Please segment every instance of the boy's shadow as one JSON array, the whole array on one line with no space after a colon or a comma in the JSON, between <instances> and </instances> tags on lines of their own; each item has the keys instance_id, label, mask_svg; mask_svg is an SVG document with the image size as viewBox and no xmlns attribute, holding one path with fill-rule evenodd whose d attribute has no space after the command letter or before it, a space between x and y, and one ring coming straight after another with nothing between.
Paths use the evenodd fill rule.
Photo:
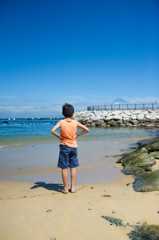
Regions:
<instances>
[{"instance_id":1,"label":"boy's shadow","mask_svg":"<svg viewBox=\"0 0 159 240\"><path fill-rule=\"evenodd\" d=\"M52 183L38 182L33 183L36 184L29 189L33 189L41 187L45 188L45 189L59 192L59 188L60 189L64 186L61 184L54 184Z\"/></svg>"}]
</instances>

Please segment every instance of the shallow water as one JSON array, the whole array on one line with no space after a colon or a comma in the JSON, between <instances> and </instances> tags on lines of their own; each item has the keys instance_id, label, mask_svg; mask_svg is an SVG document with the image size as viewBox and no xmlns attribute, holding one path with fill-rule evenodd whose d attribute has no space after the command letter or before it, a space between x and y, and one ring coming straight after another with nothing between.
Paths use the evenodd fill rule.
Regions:
<instances>
[{"instance_id":1,"label":"shallow water","mask_svg":"<svg viewBox=\"0 0 159 240\"><path fill-rule=\"evenodd\" d=\"M61 179L60 170L56 168L59 149L59 140L50 134L50 130L56 122L55 120L53 123L37 125L31 125L31 130L25 125L15 130L15 125L12 130L10 126L5 126L1 125L1 133L0 141L1 139L0 160L0 179L23 181L43 181L57 183L61 183ZM157 133L157 129L129 128L91 128L89 133L78 138L78 156L80 165L78 169L77 179L77 183L87 183L108 182L114 180L119 177L123 176L119 168L114 167L114 163L118 158L113 155L119 155L128 149L130 145L141 139L151 138L153 136ZM2 128L9 128L8 131Z\"/></svg>"},{"instance_id":2,"label":"shallow water","mask_svg":"<svg viewBox=\"0 0 159 240\"><path fill-rule=\"evenodd\" d=\"M1 120L0 121L0 149L7 148L20 147L26 145L35 144L39 144L53 142L58 142L58 139L51 134L50 132L52 128L57 122L59 120L53 120L49 119L41 120L33 119L29 120L23 119L18 119L12 120L5 119ZM80 136L79 140L85 140L89 141L95 138L95 139L99 139L106 138L112 136L112 137L129 136L138 136L153 135L156 133L156 129L148 130L149 129L139 128L128 128L123 128L90 128L91 130L88 134L81 136Z\"/></svg>"}]
</instances>

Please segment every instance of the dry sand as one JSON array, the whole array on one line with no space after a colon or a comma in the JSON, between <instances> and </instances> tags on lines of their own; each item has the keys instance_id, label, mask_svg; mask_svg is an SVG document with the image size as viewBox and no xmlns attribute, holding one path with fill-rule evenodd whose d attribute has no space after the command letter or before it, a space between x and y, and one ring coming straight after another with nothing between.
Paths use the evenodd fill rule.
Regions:
<instances>
[{"instance_id":1,"label":"dry sand","mask_svg":"<svg viewBox=\"0 0 159 240\"><path fill-rule=\"evenodd\" d=\"M0 181L0 240L49 240L52 238L56 238L56 240L93 240L95 239L102 240L106 239L111 240L124 240L129 239L127 233L133 229L129 227L123 228L112 225L101 216L108 216L122 219L124 223L135 224L140 221L145 221L149 224L159 224L159 192L137 193L132 188L133 176L127 176L110 183L90 184L81 184L76 186L77 192L73 194L63 194L58 191L58 185L50 183L44 184L37 184L30 182Z\"/></svg>"}]
</instances>

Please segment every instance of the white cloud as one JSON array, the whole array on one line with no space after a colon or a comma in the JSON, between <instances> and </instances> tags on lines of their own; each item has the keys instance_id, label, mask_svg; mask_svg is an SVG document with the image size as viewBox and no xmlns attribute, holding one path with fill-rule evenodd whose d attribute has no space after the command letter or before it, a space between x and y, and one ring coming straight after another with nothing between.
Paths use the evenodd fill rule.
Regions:
<instances>
[{"instance_id":1,"label":"white cloud","mask_svg":"<svg viewBox=\"0 0 159 240\"><path fill-rule=\"evenodd\" d=\"M89 95L89 97L77 96L71 96L60 98L55 101L55 99L51 98L46 99L42 100L28 99L24 99L13 96L5 96L1 97L0 108L0 117L50 117L61 116L62 106L65 102L67 102L73 105L75 109L75 112L88 109L87 108L87 106L98 105L111 104L113 100L119 97L123 98L125 100L129 103L151 103L158 102L159 104L159 97L154 97L148 96L144 98L132 98L125 96L105 96L93 95Z\"/></svg>"},{"instance_id":2,"label":"white cloud","mask_svg":"<svg viewBox=\"0 0 159 240\"><path fill-rule=\"evenodd\" d=\"M6 99L4 100L9 99L9 100L12 99L16 99L18 97L14 96L0 96L0 99Z\"/></svg>"},{"instance_id":3,"label":"white cloud","mask_svg":"<svg viewBox=\"0 0 159 240\"><path fill-rule=\"evenodd\" d=\"M155 103L155 102L159 103L159 97L153 97L147 96L143 98L132 98L126 97L124 98L123 96L124 99L131 103Z\"/></svg>"}]
</instances>

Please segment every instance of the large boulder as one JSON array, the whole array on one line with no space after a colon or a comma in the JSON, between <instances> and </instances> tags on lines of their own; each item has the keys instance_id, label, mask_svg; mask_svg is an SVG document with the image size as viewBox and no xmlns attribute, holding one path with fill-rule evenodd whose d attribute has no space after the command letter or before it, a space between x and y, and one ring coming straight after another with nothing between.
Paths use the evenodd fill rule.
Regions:
<instances>
[{"instance_id":1,"label":"large boulder","mask_svg":"<svg viewBox=\"0 0 159 240\"><path fill-rule=\"evenodd\" d=\"M116 126L120 124L118 122L114 120L110 120L109 122L110 126Z\"/></svg>"},{"instance_id":2,"label":"large boulder","mask_svg":"<svg viewBox=\"0 0 159 240\"><path fill-rule=\"evenodd\" d=\"M105 123L104 122L103 120L102 120L98 120L100 121L95 122L96 126L100 126Z\"/></svg>"},{"instance_id":3,"label":"large boulder","mask_svg":"<svg viewBox=\"0 0 159 240\"><path fill-rule=\"evenodd\" d=\"M129 120L129 116L127 114L123 113L119 115L123 118L128 118Z\"/></svg>"},{"instance_id":4,"label":"large boulder","mask_svg":"<svg viewBox=\"0 0 159 240\"><path fill-rule=\"evenodd\" d=\"M137 117L137 119L140 120L145 118L144 114L140 113L142 114L138 114Z\"/></svg>"},{"instance_id":5,"label":"large boulder","mask_svg":"<svg viewBox=\"0 0 159 240\"><path fill-rule=\"evenodd\" d=\"M140 123L136 120L132 120L129 122L133 123L133 125Z\"/></svg>"},{"instance_id":6,"label":"large boulder","mask_svg":"<svg viewBox=\"0 0 159 240\"><path fill-rule=\"evenodd\" d=\"M153 115L147 114L145 117L146 119L155 120L157 118Z\"/></svg>"},{"instance_id":7,"label":"large boulder","mask_svg":"<svg viewBox=\"0 0 159 240\"><path fill-rule=\"evenodd\" d=\"M149 152L159 151L159 141L158 141L156 142L155 142L151 144L150 144L145 147L148 151Z\"/></svg>"},{"instance_id":8,"label":"large boulder","mask_svg":"<svg viewBox=\"0 0 159 240\"><path fill-rule=\"evenodd\" d=\"M159 191L159 170L157 170L155 171L149 172L141 174L135 176L135 180L133 184L133 187L135 191L140 192L158 191Z\"/></svg>"},{"instance_id":9,"label":"large boulder","mask_svg":"<svg viewBox=\"0 0 159 240\"><path fill-rule=\"evenodd\" d=\"M138 119L137 118L137 116L135 115L131 115L131 119L134 120Z\"/></svg>"},{"instance_id":10,"label":"large boulder","mask_svg":"<svg viewBox=\"0 0 159 240\"><path fill-rule=\"evenodd\" d=\"M157 138L150 139L146 139L138 141L137 143L140 147L140 148L145 146L156 142L159 141L159 137L155 137Z\"/></svg>"},{"instance_id":11,"label":"large boulder","mask_svg":"<svg viewBox=\"0 0 159 240\"><path fill-rule=\"evenodd\" d=\"M155 152L151 152L150 155L154 157L155 159L159 159L159 151L153 151Z\"/></svg>"},{"instance_id":12,"label":"large boulder","mask_svg":"<svg viewBox=\"0 0 159 240\"><path fill-rule=\"evenodd\" d=\"M115 120L122 120L122 117L119 115L114 115L113 118Z\"/></svg>"},{"instance_id":13,"label":"large boulder","mask_svg":"<svg viewBox=\"0 0 159 240\"><path fill-rule=\"evenodd\" d=\"M91 116L90 119L94 121L98 121L103 119L104 118L99 115L96 116Z\"/></svg>"},{"instance_id":14,"label":"large boulder","mask_svg":"<svg viewBox=\"0 0 159 240\"><path fill-rule=\"evenodd\" d=\"M88 117L95 116L94 113L90 112L86 112L85 116Z\"/></svg>"},{"instance_id":15,"label":"large boulder","mask_svg":"<svg viewBox=\"0 0 159 240\"><path fill-rule=\"evenodd\" d=\"M78 121L82 121L83 119L83 117L81 117L77 116L79 117L74 117L74 119Z\"/></svg>"},{"instance_id":16,"label":"large boulder","mask_svg":"<svg viewBox=\"0 0 159 240\"><path fill-rule=\"evenodd\" d=\"M147 124L146 122L145 126L148 128L154 128L155 127L155 123L149 123Z\"/></svg>"},{"instance_id":17,"label":"large boulder","mask_svg":"<svg viewBox=\"0 0 159 240\"><path fill-rule=\"evenodd\" d=\"M152 166L156 163L155 158L148 154L147 150L144 148L142 148L140 149L128 154L124 154L120 161L121 162L124 169L121 171L125 174L135 174L151 170L151 166Z\"/></svg>"}]
</instances>

